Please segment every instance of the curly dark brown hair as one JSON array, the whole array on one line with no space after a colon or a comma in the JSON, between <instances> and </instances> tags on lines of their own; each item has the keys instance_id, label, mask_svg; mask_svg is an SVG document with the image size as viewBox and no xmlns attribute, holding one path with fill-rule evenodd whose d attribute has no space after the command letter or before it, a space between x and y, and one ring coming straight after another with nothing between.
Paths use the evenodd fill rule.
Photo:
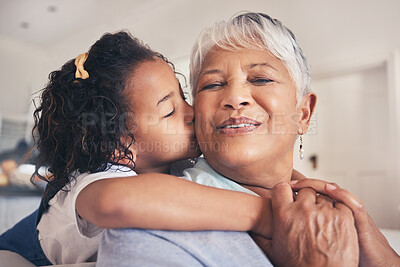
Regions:
<instances>
[{"instance_id":1,"label":"curly dark brown hair","mask_svg":"<svg viewBox=\"0 0 400 267\"><path fill-rule=\"evenodd\" d=\"M135 140L130 130L134 124L132 108L127 100L125 89L132 73L139 64L145 61L153 60L157 57L162 59L169 63L162 55L152 50L128 32L123 31L112 34L108 33L104 35L90 48L84 68L89 74L89 78L85 79L75 78L76 67L73 59L64 64L61 69L50 73L48 85L41 92L41 102L34 112L35 125L33 131L36 146L39 152L36 161L36 168L35 175L48 182L44 199L48 196L46 202L57 192L73 181L75 173L91 173L104 171L119 160L126 159L133 163L133 156L129 149ZM49 167L50 177L45 177L39 173L39 169L43 166Z\"/></svg>"}]
</instances>

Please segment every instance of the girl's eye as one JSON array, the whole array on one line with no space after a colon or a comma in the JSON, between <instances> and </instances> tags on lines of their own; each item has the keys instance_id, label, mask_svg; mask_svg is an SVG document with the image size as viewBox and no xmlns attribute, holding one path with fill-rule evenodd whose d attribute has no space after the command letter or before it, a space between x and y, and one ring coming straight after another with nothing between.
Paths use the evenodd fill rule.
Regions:
<instances>
[{"instance_id":1,"label":"girl's eye","mask_svg":"<svg viewBox=\"0 0 400 267\"><path fill-rule=\"evenodd\" d=\"M212 89L218 89L218 88L223 86L227 84L225 83L213 83L208 85L207 85L202 88L201 89L200 91Z\"/></svg>"},{"instance_id":2,"label":"girl's eye","mask_svg":"<svg viewBox=\"0 0 400 267\"><path fill-rule=\"evenodd\" d=\"M171 116L175 113L175 107L171 112L164 116L163 117L163 118L167 118Z\"/></svg>"},{"instance_id":3,"label":"girl's eye","mask_svg":"<svg viewBox=\"0 0 400 267\"><path fill-rule=\"evenodd\" d=\"M273 82L273 80L269 79L261 78L258 78L250 80L250 82L256 85L262 85Z\"/></svg>"}]
</instances>

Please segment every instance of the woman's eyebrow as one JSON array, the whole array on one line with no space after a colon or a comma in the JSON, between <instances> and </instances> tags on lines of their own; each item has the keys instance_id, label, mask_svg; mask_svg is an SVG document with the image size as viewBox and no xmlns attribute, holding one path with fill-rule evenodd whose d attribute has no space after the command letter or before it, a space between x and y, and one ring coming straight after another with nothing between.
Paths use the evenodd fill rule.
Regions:
<instances>
[{"instance_id":1,"label":"woman's eyebrow","mask_svg":"<svg viewBox=\"0 0 400 267\"><path fill-rule=\"evenodd\" d=\"M165 96L160 100L157 102L156 106L157 106L162 103L169 99L173 94L173 92L170 92L169 94Z\"/></svg>"},{"instance_id":2,"label":"woman's eyebrow","mask_svg":"<svg viewBox=\"0 0 400 267\"><path fill-rule=\"evenodd\" d=\"M251 64L246 67L249 69L261 66L264 67L269 67L277 71L278 70L271 65L267 63L253 63L255 64Z\"/></svg>"},{"instance_id":3,"label":"woman's eyebrow","mask_svg":"<svg viewBox=\"0 0 400 267\"><path fill-rule=\"evenodd\" d=\"M221 73L223 71L216 69L212 69L210 70L205 70L205 71L200 73L199 77L209 74Z\"/></svg>"}]
</instances>

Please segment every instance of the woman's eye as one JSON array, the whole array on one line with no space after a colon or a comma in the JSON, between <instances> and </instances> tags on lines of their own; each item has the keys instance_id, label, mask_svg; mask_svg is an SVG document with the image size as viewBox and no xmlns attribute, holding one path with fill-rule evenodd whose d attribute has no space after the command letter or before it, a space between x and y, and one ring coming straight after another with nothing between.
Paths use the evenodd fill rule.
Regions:
<instances>
[{"instance_id":1,"label":"woman's eye","mask_svg":"<svg viewBox=\"0 0 400 267\"><path fill-rule=\"evenodd\" d=\"M207 85L203 87L202 88L200 91L212 89L216 89L225 85L225 83L213 83L208 85Z\"/></svg>"},{"instance_id":2,"label":"woman's eye","mask_svg":"<svg viewBox=\"0 0 400 267\"><path fill-rule=\"evenodd\" d=\"M250 80L251 83L258 85L263 85L274 81L270 79L261 78L257 78L255 79Z\"/></svg>"},{"instance_id":3,"label":"woman's eye","mask_svg":"<svg viewBox=\"0 0 400 267\"><path fill-rule=\"evenodd\" d=\"M167 118L171 116L175 113L175 107L171 112L164 116L163 117L163 118Z\"/></svg>"}]
</instances>

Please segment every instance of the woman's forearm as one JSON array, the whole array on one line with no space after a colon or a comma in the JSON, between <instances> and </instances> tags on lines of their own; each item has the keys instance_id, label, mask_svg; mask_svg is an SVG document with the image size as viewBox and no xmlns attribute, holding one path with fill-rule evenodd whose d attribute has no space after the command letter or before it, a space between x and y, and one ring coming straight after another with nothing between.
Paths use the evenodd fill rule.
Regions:
<instances>
[{"instance_id":1,"label":"woman's forearm","mask_svg":"<svg viewBox=\"0 0 400 267\"><path fill-rule=\"evenodd\" d=\"M127 178L116 178L97 181L87 186L78 196L76 206L81 217L103 228L123 228L130 227L137 228L192 231L201 230L216 230L251 231L270 238L271 226L271 213L270 200L254 196L244 193L204 186L169 175L154 173L149 173Z\"/></svg>"}]
</instances>

